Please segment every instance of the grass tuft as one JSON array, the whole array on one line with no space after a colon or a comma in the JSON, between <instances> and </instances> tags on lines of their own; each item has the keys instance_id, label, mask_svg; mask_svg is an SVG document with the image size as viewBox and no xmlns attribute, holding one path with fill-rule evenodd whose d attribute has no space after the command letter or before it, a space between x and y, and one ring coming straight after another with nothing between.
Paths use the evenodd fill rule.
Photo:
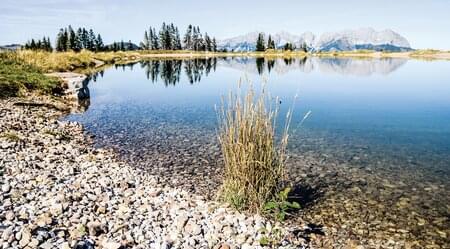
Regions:
<instances>
[{"instance_id":1,"label":"grass tuft","mask_svg":"<svg viewBox=\"0 0 450 249\"><path fill-rule=\"evenodd\" d=\"M45 134L50 135L60 140L67 141L71 140L72 138L71 136L63 132L56 130L45 129L43 132Z\"/></svg>"},{"instance_id":2,"label":"grass tuft","mask_svg":"<svg viewBox=\"0 0 450 249\"><path fill-rule=\"evenodd\" d=\"M276 122L279 112L280 102L278 98L271 98L269 93L264 88L257 96L251 85L246 95L230 93L227 103L223 99L221 108L217 111L219 124L219 139L225 164L223 184L219 193L220 198L238 209L244 209L259 213L266 202L272 199L281 188L281 184L285 177L285 170L286 148L288 141L288 133L291 116L291 111L287 113L285 126L279 143L275 138Z\"/></svg>"},{"instance_id":3,"label":"grass tuft","mask_svg":"<svg viewBox=\"0 0 450 249\"><path fill-rule=\"evenodd\" d=\"M8 132L4 132L0 134L0 137L2 137L6 139L11 142L17 142L21 140L21 139L17 133L12 131Z\"/></svg>"}]
</instances>

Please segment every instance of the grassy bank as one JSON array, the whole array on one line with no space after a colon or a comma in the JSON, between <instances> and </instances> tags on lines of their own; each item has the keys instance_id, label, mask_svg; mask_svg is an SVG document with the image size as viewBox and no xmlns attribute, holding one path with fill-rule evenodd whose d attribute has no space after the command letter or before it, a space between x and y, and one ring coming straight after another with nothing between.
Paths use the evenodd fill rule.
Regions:
<instances>
[{"instance_id":1,"label":"grassy bank","mask_svg":"<svg viewBox=\"0 0 450 249\"><path fill-rule=\"evenodd\" d=\"M381 52L369 50L357 50L357 51L319 52L311 54L312 56L323 57L344 57L362 59L369 58L403 58L408 59L431 60L450 60L450 51L432 50L416 50L408 52Z\"/></svg>"},{"instance_id":2,"label":"grassy bank","mask_svg":"<svg viewBox=\"0 0 450 249\"><path fill-rule=\"evenodd\" d=\"M58 94L62 92L60 79L44 75L42 69L32 64L26 62L15 53L0 53L0 97L4 97L19 96L28 91L35 91L44 94Z\"/></svg>"},{"instance_id":3,"label":"grassy bank","mask_svg":"<svg viewBox=\"0 0 450 249\"><path fill-rule=\"evenodd\" d=\"M96 67L106 64L110 64L122 61L134 60L139 57L139 53L133 52L106 52L96 53L88 51L83 51L78 53L72 52L53 53L41 51L18 51L17 55L21 60L38 68L44 72L56 72L73 71Z\"/></svg>"},{"instance_id":4,"label":"grassy bank","mask_svg":"<svg viewBox=\"0 0 450 249\"><path fill-rule=\"evenodd\" d=\"M139 59L141 54L134 52L112 52L96 53L85 51L78 53L71 52L55 53L40 51L17 51L15 52L6 52L0 53L0 97L5 97L20 96L28 92L33 92L41 94L61 94L63 90L61 86L61 80L57 78L45 75L45 73L74 71L78 72L87 73L104 65L135 60Z\"/></svg>"}]
</instances>

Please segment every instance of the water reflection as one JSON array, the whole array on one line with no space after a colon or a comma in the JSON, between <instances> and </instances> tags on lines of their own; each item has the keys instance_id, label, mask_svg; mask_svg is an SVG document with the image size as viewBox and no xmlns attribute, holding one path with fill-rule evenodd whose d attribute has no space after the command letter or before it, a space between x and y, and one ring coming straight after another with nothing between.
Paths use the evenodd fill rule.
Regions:
<instances>
[{"instance_id":1,"label":"water reflection","mask_svg":"<svg viewBox=\"0 0 450 249\"><path fill-rule=\"evenodd\" d=\"M275 72L279 74L284 74L295 70L299 70L303 72L308 73L315 71L319 71L323 73L334 73L346 75L365 76L369 76L375 74L387 75L393 72L405 64L408 60L401 58L362 59L342 58L325 58L313 57L291 58L279 58L275 59L267 58L262 58L242 57L240 58L226 58L219 61L220 65L228 67L249 73L255 73L262 74Z\"/></svg>"},{"instance_id":2,"label":"water reflection","mask_svg":"<svg viewBox=\"0 0 450 249\"><path fill-rule=\"evenodd\" d=\"M192 84L200 81L203 75L208 76L212 69L215 72L217 63L217 58L200 59L196 59L188 60L155 60L143 61L139 63L142 68L144 68L147 78L153 82L157 82L159 77L166 86L174 85L180 81L180 76L183 70L186 75L189 82Z\"/></svg>"},{"instance_id":3,"label":"water reflection","mask_svg":"<svg viewBox=\"0 0 450 249\"><path fill-rule=\"evenodd\" d=\"M200 58L184 60L150 60L124 65L115 65L116 68L128 69L133 70L133 66L137 64L144 68L147 79L156 82L160 79L166 86L175 85L180 81L180 75L184 73L191 84L201 81L203 76L207 76L212 71L216 71L217 65L228 67L242 71L259 74L272 73L283 74L293 70L299 70L306 73L309 73L316 70L325 73L334 73L348 75L365 76L369 76L373 74L380 74L385 75L393 72L405 64L407 60L399 58L363 59L357 60L349 58L320 58L316 57L288 58L273 58L235 57L230 57L228 58Z\"/></svg>"},{"instance_id":4,"label":"water reflection","mask_svg":"<svg viewBox=\"0 0 450 249\"><path fill-rule=\"evenodd\" d=\"M188 83L193 84L201 81L203 77L207 77L211 72L215 72L217 67L220 66L235 69L243 72L261 75L266 74L285 74L292 71L299 71L305 73L310 73L317 70L321 73L330 73L346 75L363 76L369 76L375 74L388 75L403 66L407 60L399 58L365 59L337 58L304 57L296 58L232 57L227 58L200 58L180 60L151 60L119 65L114 65L115 69L122 69L122 71L132 71L137 64L145 73L147 79L154 83L162 82L165 87L174 86L180 82L182 74L186 76ZM90 95L88 85L89 82L96 82L98 77L103 77L105 71L100 71L90 75L78 91L79 107L80 111L85 111L89 107L90 101Z\"/></svg>"}]
</instances>

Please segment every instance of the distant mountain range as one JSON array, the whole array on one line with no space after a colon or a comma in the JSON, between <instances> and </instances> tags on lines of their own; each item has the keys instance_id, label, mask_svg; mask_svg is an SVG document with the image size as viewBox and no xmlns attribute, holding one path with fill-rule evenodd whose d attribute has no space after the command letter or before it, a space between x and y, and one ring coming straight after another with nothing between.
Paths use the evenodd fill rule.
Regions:
<instances>
[{"instance_id":1,"label":"distant mountain range","mask_svg":"<svg viewBox=\"0 0 450 249\"><path fill-rule=\"evenodd\" d=\"M363 49L367 49L379 51L408 51L412 50L408 41L401 35L389 29L380 31L377 31L371 28L363 28L355 30L347 30L339 32L329 33L324 33L319 37L310 32L306 32L300 35L295 35L284 31L271 35L275 43L275 48L283 48L286 43L292 43L298 48L305 44L309 51L317 52L322 51L326 52L333 51L349 51ZM256 50L256 41L259 33L264 33L266 43L269 35L262 32L252 32L244 35L218 41L218 49L237 52L250 51Z\"/></svg>"},{"instance_id":2,"label":"distant mountain range","mask_svg":"<svg viewBox=\"0 0 450 249\"><path fill-rule=\"evenodd\" d=\"M131 42L123 42L123 45L124 49L129 50L137 50L142 49L139 46ZM105 45L106 48L110 50L113 50L115 45L117 50L118 49L119 51L122 42L115 42L108 45Z\"/></svg>"},{"instance_id":3,"label":"distant mountain range","mask_svg":"<svg viewBox=\"0 0 450 249\"><path fill-rule=\"evenodd\" d=\"M10 44L12 45L8 45L0 46L0 51L8 50L12 50L10 51L19 49L23 46L19 44Z\"/></svg>"},{"instance_id":4,"label":"distant mountain range","mask_svg":"<svg viewBox=\"0 0 450 249\"><path fill-rule=\"evenodd\" d=\"M365 49L379 51L403 52L413 50L406 38L391 30L387 30L377 31L371 28L360 28L362 29L340 31L342 32L327 33L317 36L310 32L306 32L300 35L292 34L284 31L273 34L271 36L275 43L275 47L279 49L283 48L286 43L291 43L297 48L306 45L308 50L313 52L348 51ZM262 32L252 32L245 35L238 36L231 38L218 41L218 49L237 52L252 51L256 50L256 41L259 33L264 33L266 43L269 35ZM21 44L13 44L11 45L0 46L0 51L9 50L16 50L20 48ZM133 50L141 48L134 43L124 42L124 47ZM105 47L112 49L115 44L110 44ZM119 41L116 46L120 45Z\"/></svg>"}]
</instances>

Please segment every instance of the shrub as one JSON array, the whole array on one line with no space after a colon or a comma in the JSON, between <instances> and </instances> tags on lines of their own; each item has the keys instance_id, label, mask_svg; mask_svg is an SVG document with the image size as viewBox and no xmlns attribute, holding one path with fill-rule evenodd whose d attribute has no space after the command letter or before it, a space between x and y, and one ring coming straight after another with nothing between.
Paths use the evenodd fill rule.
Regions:
<instances>
[{"instance_id":1,"label":"shrub","mask_svg":"<svg viewBox=\"0 0 450 249\"><path fill-rule=\"evenodd\" d=\"M286 217L289 213L292 210L299 209L300 207L299 203L295 202L290 202L288 199L288 195L291 189L290 188L286 188L280 192L271 200L264 204L264 211L269 215L273 217L279 221L284 221Z\"/></svg>"},{"instance_id":2,"label":"shrub","mask_svg":"<svg viewBox=\"0 0 450 249\"><path fill-rule=\"evenodd\" d=\"M222 101L222 107L217 111L219 124L219 140L221 147L225 166L223 183L218 196L236 208L259 212L267 201L272 199L280 189L280 183L284 180L286 152L286 148L288 141L288 131L291 118L291 111L287 113L285 125L280 139L277 143L275 138L276 122L279 112L280 102L278 98L272 98L264 88L257 97L251 86L245 95L230 93L228 102Z\"/></svg>"}]
</instances>

